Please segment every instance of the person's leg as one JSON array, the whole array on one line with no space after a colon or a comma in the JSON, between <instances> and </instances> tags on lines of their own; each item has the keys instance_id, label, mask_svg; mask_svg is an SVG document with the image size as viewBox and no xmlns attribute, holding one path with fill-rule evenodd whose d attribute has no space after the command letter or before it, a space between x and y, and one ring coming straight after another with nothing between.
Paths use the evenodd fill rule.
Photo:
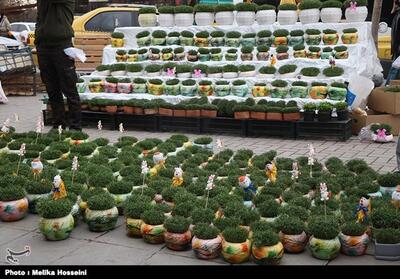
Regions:
<instances>
[{"instance_id":1,"label":"person's leg","mask_svg":"<svg viewBox=\"0 0 400 279\"><path fill-rule=\"evenodd\" d=\"M63 49L57 52L56 58L59 63L57 67L57 72L58 78L62 93L66 96L69 110L69 128L76 130L81 130L81 107L79 94L76 87L77 80L77 76L75 66L75 61L71 58L65 54Z\"/></svg>"},{"instance_id":2,"label":"person's leg","mask_svg":"<svg viewBox=\"0 0 400 279\"><path fill-rule=\"evenodd\" d=\"M400 135L397 143L396 154L397 162L398 170L400 173Z\"/></svg>"},{"instance_id":3,"label":"person's leg","mask_svg":"<svg viewBox=\"0 0 400 279\"><path fill-rule=\"evenodd\" d=\"M63 98L60 87L58 83L58 78L56 68L53 62L52 55L50 51L38 48L37 52L40 72L41 78L46 87L46 90L48 94L53 116L54 118L53 127L55 128L61 125L64 130L66 126L64 105Z\"/></svg>"},{"instance_id":4,"label":"person's leg","mask_svg":"<svg viewBox=\"0 0 400 279\"><path fill-rule=\"evenodd\" d=\"M392 66L393 67L391 67L386 80L385 86L388 85L389 85L391 80L396 80L398 78L400 69L396 68Z\"/></svg>"}]
</instances>

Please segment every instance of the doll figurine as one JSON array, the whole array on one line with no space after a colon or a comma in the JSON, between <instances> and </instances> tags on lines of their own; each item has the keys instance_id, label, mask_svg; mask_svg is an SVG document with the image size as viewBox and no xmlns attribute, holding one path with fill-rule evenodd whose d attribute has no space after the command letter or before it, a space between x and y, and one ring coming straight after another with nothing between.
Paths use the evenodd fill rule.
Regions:
<instances>
[{"instance_id":1,"label":"doll figurine","mask_svg":"<svg viewBox=\"0 0 400 279\"><path fill-rule=\"evenodd\" d=\"M371 205L370 200L365 197L362 197L359 202L359 204L356 208L356 210L357 222L361 224L366 222L368 220L368 216L371 211Z\"/></svg>"},{"instance_id":2,"label":"doll figurine","mask_svg":"<svg viewBox=\"0 0 400 279\"><path fill-rule=\"evenodd\" d=\"M393 205L397 208L400 208L400 185L398 185L396 189L392 194L392 199L391 201Z\"/></svg>"},{"instance_id":3,"label":"doll figurine","mask_svg":"<svg viewBox=\"0 0 400 279\"><path fill-rule=\"evenodd\" d=\"M38 177L36 176L39 176L43 169L43 165L40 159L40 157L33 159L31 163L32 171L35 179L36 178Z\"/></svg>"},{"instance_id":4,"label":"doll figurine","mask_svg":"<svg viewBox=\"0 0 400 279\"><path fill-rule=\"evenodd\" d=\"M173 187L177 187L182 186L184 181L183 178L183 170L179 167L177 168L175 168L174 177L172 179L172 183Z\"/></svg>"},{"instance_id":5,"label":"doll figurine","mask_svg":"<svg viewBox=\"0 0 400 279\"><path fill-rule=\"evenodd\" d=\"M267 177L268 177L268 181L271 183L275 183L277 176L277 168L274 162L270 162L268 163L267 163L265 168Z\"/></svg>"},{"instance_id":6,"label":"doll figurine","mask_svg":"<svg viewBox=\"0 0 400 279\"><path fill-rule=\"evenodd\" d=\"M150 176L155 176L161 168L165 168L164 164L165 160L163 153L157 152L155 152L153 156L153 161L155 165L154 167L150 169Z\"/></svg>"},{"instance_id":7,"label":"doll figurine","mask_svg":"<svg viewBox=\"0 0 400 279\"><path fill-rule=\"evenodd\" d=\"M257 191L257 190L254 185L251 181L249 177L247 176L240 176L239 179L239 186L246 192L251 192L255 195Z\"/></svg>"},{"instance_id":8,"label":"doll figurine","mask_svg":"<svg viewBox=\"0 0 400 279\"><path fill-rule=\"evenodd\" d=\"M53 183L52 194L53 192L53 199L56 200L63 198L67 196L67 193L63 182L60 175L56 175L54 178Z\"/></svg>"}]
</instances>

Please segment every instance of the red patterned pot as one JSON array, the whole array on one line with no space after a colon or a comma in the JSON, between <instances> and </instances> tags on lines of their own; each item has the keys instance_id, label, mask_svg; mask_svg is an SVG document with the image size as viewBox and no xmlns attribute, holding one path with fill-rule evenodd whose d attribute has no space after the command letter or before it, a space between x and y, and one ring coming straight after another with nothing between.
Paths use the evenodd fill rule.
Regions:
<instances>
[{"instance_id":1,"label":"red patterned pot","mask_svg":"<svg viewBox=\"0 0 400 279\"><path fill-rule=\"evenodd\" d=\"M28 211L28 199L26 198L25 198L13 201L0 201L0 218L2 221L9 222L16 221L21 219L25 217Z\"/></svg>"},{"instance_id":2,"label":"red patterned pot","mask_svg":"<svg viewBox=\"0 0 400 279\"><path fill-rule=\"evenodd\" d=\"M304 251L308 241L308 238L305 232L300 233L302 234L296 235L292 235L284 234L281 230L279 233L280 242L281 241L283 245L286 252L291 253L299 253L303 251Z\"/></svg>"},{"instance_id":3,"label":"red patterned pot","mask_svg":"<svg viewBox=\"0 0 400 279\"><path fill-rule=\"evenodd\" d=\"M216 258L220 255L221 251L222 243L222 238L219 236L213 239L206 240L200 239L195 236L194 236L192 240L192 248L194 252L196 257L200 259L212 259Z\"/></svg>"},{"instance_id":4,"label":"red patterned pot","mask_svg":"<svg viewBox=\"0 0 400 279\"><path fill-rule=\"evenodd\" d=\"M351 236L345 235L342 233L339 234L339 238L341 245L341 252L346 255L351 256L360 256L365 254L368 246L369 241L369 237L366 232L363 235L359 236Z\"/></svg>"},{"instance_id":5,"label":"red patterned pot","mask_svg":"<svg viewBox=\"0 0 400 279\"><path fill-rule=\"evenodd\" d=\"M189 247L192 236L190 231L189 230L184 233L175 233L167 232L169 231L164 232L164 239L167 247L172 250L179 251L183 251L188 249Z\"/></svg>"}]
</instances>

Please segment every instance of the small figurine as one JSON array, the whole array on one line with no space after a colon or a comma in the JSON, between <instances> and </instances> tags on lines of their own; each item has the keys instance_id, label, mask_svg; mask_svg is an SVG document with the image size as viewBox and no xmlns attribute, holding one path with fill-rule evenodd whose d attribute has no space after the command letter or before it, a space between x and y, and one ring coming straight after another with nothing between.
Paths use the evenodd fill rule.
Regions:
<instances>
[{"instance_id":1,"label":"small figurine","mask_svg":"<svg viewBox=\"0 0 400 279\"><path fill-rule=\"evenodd\" d=\"M161 168L165 168L164 164L165 160L163 153L157 152L156 151L153 155L153 161L155 165L150 171L150 176L155 176Z\"/></svg>"},{"instance_id":2,"label":"small figurine","mask_svg":"<svg viewBox=\"0 0 400 279\"><path fill-rule=\"evenodd\" d=\"M35 179L39 176L43 169L43 165L40 159L40 157L33 159L31 163L32 171Z\"/></svg>"},{"instance_id":3,"label":"small figurine","mask_svg":"<svg viewBox=\"0 0 400 279\"><path fill-rule=\"evenodd\" d=\"M62 180L60 175L56 175L54 178L53 183L52 194L53 192L53 199L56 200L63 198L67 196L67 194L64 183Z\"/></svg>"},{"instance_id":4,"label":"small figurine","mask_svg":"<svg viewBox=\"0 0 400 279\"><path fill-rule=\"evenodd\" d=\"M268 162L265 167L267 178L268 176L268 181L271 183L275 183L275 182L277 178L277 168L274 162Z\"/></svg>"},{"instance_id":5,"label":"small figurine","mask_svg":"<svg viewBox=\"0 0 400 279\"><path fill-rule=\"evenodd\" d=\"M392 199L391 201L393 205L397 208L400 208L400 185L398 185L396 189L397 190L392 193Z\"/></svg>"},{"instance_id":6,"label":"small figurine","mask_svg":"<svg viewBox=\"0 0 400 279\"><path fill-rule=\"evenodd\" d=\"M333 68L337 65L336 64L335 60L333 56L329 56L329 66L330 64L331 68Z\"/></svg>"},{"instance_id":7,"label":"small figurine","mask_svg":"<svg viewBox=\"0 0 400 279\"><path fill-rule=\"evenodd\" d=\"M270 66L273 67L274 67L277 61L275 56L272 54L271 53L270 60Z\"/></svg>"},{"instance_id":8,"label":"small figurine","mask_svg":"<svg viewBox=\"0 0 400 279\"><path fill-rule=\"evenodd\" d=\"M378 129L372 133L372 140L376 142L385 143L393 141L393 135L389 133L386 129L382 128L380 129Z\"/></svg>"},{"instance_id":9,"label":"small figurine","mask_svg":"<svg viewBox=\"0 0 400 279\"><path fill-rule=\"evenodd\" d=\"M257 191L257 190L254 185L251 181L249 177L247 176L240 176L239 179L239 186L246 192L251 192L255 195Z\"/></svg>"},{"instance_id":10,"label":"small figurine","mask_svg":"<svg viewBox=\"0 0 400 279\"><path fill-rule=\"evenodd\" d=\"M328 189L326 183L320 183L320 192L321 198L320 196L321 201L328 201L330 196L330 192L329 194Z\"/></svg>"},{"instance_id":11,"label":"small figurine","mask_svg":"<svg viewBox=\"0 0 400 279\"><path fill-rule=\"evenodd\" d=\"M167 68L167 76L171 77L175 77L176 70L175 66L174 68Z\"/></svg>"},{"instance_id":12,"label":"small figurine","mask_svg":"<svg viewBox=\"0 0 400 279\"><path fill-rule=\"evenodd\" d=\"M10 119L8 118L3 124L3 125L0 130L0 135L1 137L4 136L10 132Z\"/></svg>"},{"instance_id":13,"label":"small figurine","mask_svg":"<svg viewBox=\"0 0 400 279\"><path fill-rule=\"evenodd\" d=\"M175 168L174 177L172 179L172 183L173 187L177 187L182 186L183 182L184 182L183 177L183 170L179 167L177 168Z\"/></svg>"},{"instance_id":14,"label":"small figurine","mask_svg":"<svg viewBox=\"0 0 400 279\"><path fill-rule=\"evenodd\" d=\"M359 202L359 204L356 208L356 210L357 222L361 224L366 222L368 219L369 212L371 212L371 205L370 200L365 197L362 197Z\"/></svg>"},{"instance_id":15,"label":"small figurine","mask_svg":"<svg viewBox=\"0 0 400 279\"><path fill-rule=\"evenodd\" d=\"M292 180L297 181L297 178L298 180L300 174L298 164L297 162L293 162L292 165Z\"/></svg>"}]
</instances>

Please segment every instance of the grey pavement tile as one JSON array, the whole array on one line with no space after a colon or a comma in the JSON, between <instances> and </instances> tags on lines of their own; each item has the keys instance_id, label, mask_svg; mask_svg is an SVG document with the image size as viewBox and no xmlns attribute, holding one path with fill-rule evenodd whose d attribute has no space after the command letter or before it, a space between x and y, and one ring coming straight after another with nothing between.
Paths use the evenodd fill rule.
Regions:
<instances>
[{"instance_id":1,"label":"grey pavement tile","mask_svg":"<svg viewBox=\"0 0 400 279\"><path fill-rule=\"evenodd\" d=\"M77 227L73 230L70 237L74 239L85 240L94 240L103 235L113 231L113 230L105 232L94 232L90 231L88 225L81 220L80 220ZM117 223L115 230L122 226L123 221L123 217L119 217Z\"/></svg>"},{"instance_id":2,"label":"grey pavement tile","mask_svg":"<svg viewBox=\"0 0 400 279\"><path fill-rule=\"evenodd\" d=\"M1 224L1 228L6 228L22 230L29 231L33 231L37 229L39 222L39 216L34 214L33 214L28 213L26 217L21 220L14 222L2 222Z\"/></svg>"},{"instance_id":3,"label":"grey pavement tile","mask_svg":"<svg viewBox=\"0 0 400 279\"><path fill-rule=\"evenodd\" d=\"M29 231L18 229L6 227L2 226L0 229L0 245L3 245L8 243L16 239L18 239L30 233Z\"/></svg>"},{"instance_id":4,"label":"grey pavement tile","mask_svg":"<svg viewBox=\"0 0 400 279\"><path fill-rule=\"evenodd\" d=\"M358 256L354 257L348 256L341 254L335 259L329 262L328 265L395 265L400 266L400 261L390 261L376 260L374 256L368 255Z\"/></svg>"}]
</instances>

